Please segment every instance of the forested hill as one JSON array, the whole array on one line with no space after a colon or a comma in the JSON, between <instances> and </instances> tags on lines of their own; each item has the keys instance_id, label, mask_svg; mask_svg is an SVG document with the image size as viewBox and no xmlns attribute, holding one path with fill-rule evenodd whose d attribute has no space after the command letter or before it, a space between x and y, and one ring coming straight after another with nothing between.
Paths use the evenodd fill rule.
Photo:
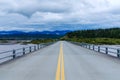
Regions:
<instances>
[{"instance_id":1,"label":"forested hill","mask_svg":"<svg viewBox=\"0 0 120 80\"><path fill-rule=\"evenodd\" d=\"M68 30L63 30L61 31L41 31L43 32L37 31L28 32L18 31L0 31L0 39L4 39L2 40L6 39L4 40L15 39L19 39L17 40L21 39L25 40L26 39L30 40L31 39L48 39L46 38L55 39L59 39L59 38L64 36L67 32L71 32Z\"/></svg>"},{"instance_id":2,"label":"forested hill","mask_svg":"<svg viewBox=\"0 0 120 80\"><path fill-rule=\"evenodd\" d=\"M66 34L66 37L69 38L116 38L120 39L120 28L111 28L109 29L104 29L90 30L82 30L70 32Z\"/></svg>"}]
</instances>

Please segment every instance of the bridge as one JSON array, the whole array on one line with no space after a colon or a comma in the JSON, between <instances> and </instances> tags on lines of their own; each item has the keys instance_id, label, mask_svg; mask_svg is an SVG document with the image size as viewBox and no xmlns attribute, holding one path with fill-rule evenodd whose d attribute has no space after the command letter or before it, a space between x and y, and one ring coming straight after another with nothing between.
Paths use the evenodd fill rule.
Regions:
<instances>
[{"instance_id":1,"label":"bridge","mask_svg":"<svg viewBox=\"0 0 120 80\"><path fill-rule=\"evenodd\" d=\"M0 66L0 80L120 80L120 59L114 56L108 55L92 50L76 45L69 42L64 41L60 41L45 47L39 50L18 58L2 64ZM94 50L94 47L93 48Z\"/></svg>"}]
</instances>

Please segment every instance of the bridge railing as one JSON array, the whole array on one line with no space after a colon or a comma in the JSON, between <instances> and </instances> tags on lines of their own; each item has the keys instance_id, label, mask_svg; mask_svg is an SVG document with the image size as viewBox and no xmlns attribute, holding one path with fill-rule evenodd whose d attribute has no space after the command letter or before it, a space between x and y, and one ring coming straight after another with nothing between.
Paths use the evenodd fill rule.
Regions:
<instances>
[{"instance_id":1,"label":"bridge railing","mask_svg":"<svg viewBox=\"0 0 120 80\"><path fill-rule=\"evenodd\" d=\"M70 42L76 44L77 45L81 45L79 46L92 50L102 53L108 54L114 56L119 57L120 59L120 48L116 48L106 47L101 45L97 45L85 43L74 42Z\"/></svg>"},{"instance_id":2,"label":"bridge railing","mask_svg":"<svg viewBox=\"0 0 120 80\"><path fill-rule=\"evenodd\" d=\"M0 64L4 63L4 62L12 60L21 56L25 55L29 53L31 53L45 47L50 45L54 43L52 42L48 43L45 43L39 44L32 46L25 47L17 49L15 49L3 52L0 53Z\"/></svg>"}]
</instances>

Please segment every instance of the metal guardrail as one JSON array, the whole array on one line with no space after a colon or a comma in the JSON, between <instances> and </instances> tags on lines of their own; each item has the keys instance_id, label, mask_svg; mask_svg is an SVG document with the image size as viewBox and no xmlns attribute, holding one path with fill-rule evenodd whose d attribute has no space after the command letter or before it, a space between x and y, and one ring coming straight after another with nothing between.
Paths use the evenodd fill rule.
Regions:
<instances>
[{"instance_id":1,"label":"metal guardrail","mask_svg":"<svg viewBox=\"0 0 120 80\"><path fill-rule=\"evenodd\" d=\"M42 48L50 45L54 43L55 42L49 42L51 43L46 43L38 44L34 46L30 46L17 49L14 49L9 51L1 52L0 55L0 64L5 63L3 62L10 61L11 60L19 57L27 54L38 50Z\"/></svg>"},{"instance_id":2,"label":"metal guardrail","mask_svg":"<svg viewBox=\"0 0 120 80\"><path fill-rule=\"evenodd\" d=\"M99 52L107 54L111 54L111 53L116 55L116 56L120 58L120 48L116 48L106 47L99 45L90 44L86 43L72 42L71 43L78 45L80 45L82 47L93 50Z\"/></svg>"}]
</instances>

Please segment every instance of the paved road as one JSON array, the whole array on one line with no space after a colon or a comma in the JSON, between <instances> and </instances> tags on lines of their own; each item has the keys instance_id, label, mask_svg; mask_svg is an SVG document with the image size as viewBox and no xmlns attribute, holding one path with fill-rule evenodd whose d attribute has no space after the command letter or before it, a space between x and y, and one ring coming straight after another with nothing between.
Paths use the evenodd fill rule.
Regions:
<instances>
[{"instance_id":1,"label":"paved road","mask_svg":"<svg viewBox=\"0 0 120 80\"><path fill-rule=\"evenodd\" d=\"M25 56L16 60L3 65L0 65L0 80L120 80L120 60L116 58L103 54L86 49L67 42L57 42L57 43L42 49L36 52Z\"/></svg>"}]
</instances>

